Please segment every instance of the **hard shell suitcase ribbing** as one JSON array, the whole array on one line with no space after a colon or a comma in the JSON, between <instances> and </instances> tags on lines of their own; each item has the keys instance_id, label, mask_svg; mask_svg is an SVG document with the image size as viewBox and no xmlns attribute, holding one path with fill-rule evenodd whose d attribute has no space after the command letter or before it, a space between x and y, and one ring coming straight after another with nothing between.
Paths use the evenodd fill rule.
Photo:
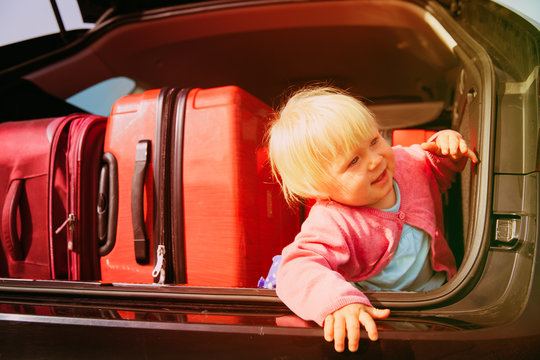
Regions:
<instances>
[{"instance_id":1,"label":"hard shell suitcase ribbing","mask_svg":"<svg viewBox=\"0 0 540 360\"><path fill-rule=\"evenodd\" d=\"M261 275L265 274L272 263L272 257L281 251L284 246L293 240L299 230L300 222L298 213L292 211L285 203L278 184L272 179L263 140L270 119L273 113L271 109L259 100L235 86L204 90L192 90L187 97L185 115L184 160L184 196L186 265L188 282L199 285L220 286L255 287Z\"/></svg>"},{"instance_id":2,"label":"hard shell suitcase ribbing","mask_svg":"<svg viewBox=\"0 0 540 360\"><path fill-rule=\"evenodd\" d=\"M117 101L109 118L105 142L105 151L111 153L118 160L119 176L119 201L117 238L113 250L101 260L102 280L108 282L168 283L209 286L255 287L260 276L266 273L274 255L281 252L282 247L292 240L299 229L300 220L298 214L287 207L276 183L272 180L263 143L263 138L272 110L265 104L237 87L229 86L220 88L183 90L175 89L151 90L141 94L127 96Z\"/></svg>"},{"instance_id":3,"label":"hard shell suitcase ribbing","mask_svg":"<svg viewBox=\"0 0 540 360\"><path fill-rule=\"evenodd\" d=\"M1 239L3 254L1 268L2 276L37 279L99 280L99 243L97 231L98 216L97 212L99 176L106 119L98 116L77 114L64 117L4 123L0 124L0 141L4 147L0 159L0 203L2 207Z\"/></svg>"}]
</instances>

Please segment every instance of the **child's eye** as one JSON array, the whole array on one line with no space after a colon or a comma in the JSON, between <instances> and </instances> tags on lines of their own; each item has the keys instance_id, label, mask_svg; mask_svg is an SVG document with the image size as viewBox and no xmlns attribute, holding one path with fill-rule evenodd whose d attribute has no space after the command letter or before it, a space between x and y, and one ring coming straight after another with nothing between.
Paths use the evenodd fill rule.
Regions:
<instances>
[{"instance_id":1,"label":"child's eye","mask_svg":"<svg viewBox=\"0 0 540 360\"><path fill-rule=\"evenodd\" d=\"M358 155L357 157L356 155L352 160L349 165L349 167L357 163L359 159Z\"/></svg>"},{"instance_id":2,"label":"child's eye","mask_svg":"<svg viewBox=\"0 0 540 360\"><path fill-rule=\"evenodd\" d=\"M375 138L371 141L370 146L373 146L377 144L378 142L378 137Z\"/></svg>"}]
</instances>

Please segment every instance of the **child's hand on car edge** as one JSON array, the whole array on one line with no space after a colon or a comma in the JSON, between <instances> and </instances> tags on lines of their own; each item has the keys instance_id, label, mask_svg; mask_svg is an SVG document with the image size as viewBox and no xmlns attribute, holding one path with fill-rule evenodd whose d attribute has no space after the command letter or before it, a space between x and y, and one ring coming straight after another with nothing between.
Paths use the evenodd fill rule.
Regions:
<instances>
[{"instance_id":1,"label":"child's hand on car edge","mask_svg":"<svg viewBox=\"0 0 540 360\"><path fill-rule=\"evenodd\" d=\"M370 340L375 341L379 338L376 325L374 319L383 319L388 317L390 313L390 309L379 309L361 304L354 303L347 305L331 314L327 316L324 322L324 336L327 342L334 341L334 347L337 352L342 352L345 348L345 338L348 338L348 349L352 352L357 351L360 337L360 323L364 326Z\"/></svg>"},{"instance_id":2,"label":"child's hand on car edge","mask_svg":"<svg viewBox=\"0 0 540 360\"><path fill-rule=\"evenodd\" d=\"M435 141L427 142L421 144L422 149L440 156L444 156L452 158L454 160L458 160L464 157L469 157L474 164L480 162L475 154L468 146L466 142L459 133L451 130L445 130L438 133Z\"/></svg>"}]
</instances>

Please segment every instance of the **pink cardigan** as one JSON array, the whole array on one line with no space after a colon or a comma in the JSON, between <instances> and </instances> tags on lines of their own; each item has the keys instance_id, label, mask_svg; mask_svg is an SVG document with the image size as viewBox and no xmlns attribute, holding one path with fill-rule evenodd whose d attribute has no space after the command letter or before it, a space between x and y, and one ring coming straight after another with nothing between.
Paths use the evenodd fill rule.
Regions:
<instances>
[{"instance_id":1,"label":"pink cardigan","mask_svg":"<svg viewBox=\"0 0 540 360\"><path fill-rule=\"evenodd\" d=\"M440 192L445 192L451 185L456 173L462 170L468 160L464 158L458 162L426 152L416 145L406 148L399 146L393 148L396 165L394 177L401 191L401 205L398 213L392 213L368 207L352 207L329 201L319 201L314 205L295 240L283 250L282 261L277 274L277 294L290 309L305 320L313 320L322 326L326 316L348 304L359 303L372 306L367 297L351 283L367 279L381 271L390 261L398 245L404 222L427 232L431 237L431 261L434 271L446 271L448 280L456 273L456 266L454 257L443 235L443 218Z\"/></svg>"}]
</instances>

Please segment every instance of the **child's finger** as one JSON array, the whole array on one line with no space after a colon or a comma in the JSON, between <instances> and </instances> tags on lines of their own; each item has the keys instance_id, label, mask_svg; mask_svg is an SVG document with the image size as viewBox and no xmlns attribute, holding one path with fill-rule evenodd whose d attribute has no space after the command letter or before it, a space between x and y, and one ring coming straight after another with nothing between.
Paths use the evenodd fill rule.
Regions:
<instances>
[{"instance_id":1,"label":"child's finger","mask_svg":"<svg viewBox=\"0 0 540 360\"><path fill-rule=\"evenodd\" d=\"M338 352L343 352L345 349L346 327L346 325L344 317L337 317L339 318L334 317L334 325L333 330L334 344L335 350Z\"/></svg>"},{"instance_id":2,"label":"child's finger","mask_svg":"<svg viewBox=\"0 0 540 360\"><path fill-rule=\"evenodd\" d=\"M468 149L467 156L468 157L470 158L472 162L476 164L479 163L479 160L475 153L470 149Z\"/></svg>"},{"instance_id":3,"label":"child's finger","mask_svg":"<svg viewBox=\"0 0 540 360\"><path fill-rule=\"evenodd\" d=\"M465 155L466 154L468 153L468 147L467 143L464 139L460 139L459 146L460 152Z\"/></svg>"},{"instance_id":4,"label":"child's finger","mask_svg":"<svg viewBox=\"0 0 540 360\"><path fill-rule=\"evenodd\" d=\"M366 330L367 333L370 340L375 341L378 339L378 333L377 328L375 322L370 314L366 311L362 311L359 316L359 320L362 324Z\"/></svg>"},{"instance_id":5,"label":"child's finger","mask_svg":"<svg viewBox=\"0 0 540 360\"><path fill-rule=\"evenodd\" d=\"M376 325L374 319L383 319L387 318L390 314L390 309L379 309L372 307L368 307L365 312L365 322L362 317L362 312L360 315L360 321L364 326L370 340L374 341L378 339L378 333Z\"/></svg>"},{"instance_id":6,"label":"child's finger","mask_svg":"<svg viewBox=\"0 0 540 360\"><path fill-rule=\"evenodd\" d=\"M348 347L349 351L354 352L358 350L358 346L360 338L360 324L359 319L355 316L350 316L346 318L347 330Z\"/></svg>"},{"instance_id":7,"label":"child's finger","mask_svg":"<svg viewBox=\"0 0 540 360\"><path fill-rule=\"evenodd\" d=\"M371 318L379 319L383 319L387 318L390 314L390 310L388 309L369 308L367 309L368 313L373 317Z\"/></svg>"},{"instance_id":8,"label":"child's finger","mask_svg":"<svg viewBox=\"0 0 540 360\"><path fill-rule=\"evenodd\" d=\"M461 139L460 144L460 149L461 153L469 158L473 163L477 163L479 162L478 158L474 152L468 146L465 140L463 139Z\"/></svg>"},{"instance_id":9,"label":"child's finger","mask_svg":"<svg viewBox=\"0 0 540 360\"><path fill-rule=\"evenodd\" d=\"M460 138L456 136L449 136L448 145L449 150L449 154L455 157L459 156L458 151L458 150L460 146Z\"/></svg>"},{"instance_id":10,"label":"child's finger","mask_svg":"<svg viewBox=\"0 0 540 360\"><path fill-rule=\"evenodd\" d=\"M439 136L436 139L434 143L436 144L436 151L431 151L447 157L448 153L449 155L449 138L444 133Z\"/></svg>"},{"instance_id":11,"label":"child's finger","mask_svg":"<svg viewBox=\"0 0 540 360\"><path fill-rule=\"evenodd\" d=\"M324 323L324 337L326 341L330 342L334 340L334 316L332 315L328 315L325 320Z\"/></svg>"},{"instance_id":12,"label":"child's finger","mask_svg":"<svg viewBox=\"0 0 540 360\"><path fill-rule=\"evenodd\" d=\"M424 150L434 153L436 153L439 151L439 147L438 146L435 142L425 142L421 144L421 148Z\"/></svg>"}]
</instances>

